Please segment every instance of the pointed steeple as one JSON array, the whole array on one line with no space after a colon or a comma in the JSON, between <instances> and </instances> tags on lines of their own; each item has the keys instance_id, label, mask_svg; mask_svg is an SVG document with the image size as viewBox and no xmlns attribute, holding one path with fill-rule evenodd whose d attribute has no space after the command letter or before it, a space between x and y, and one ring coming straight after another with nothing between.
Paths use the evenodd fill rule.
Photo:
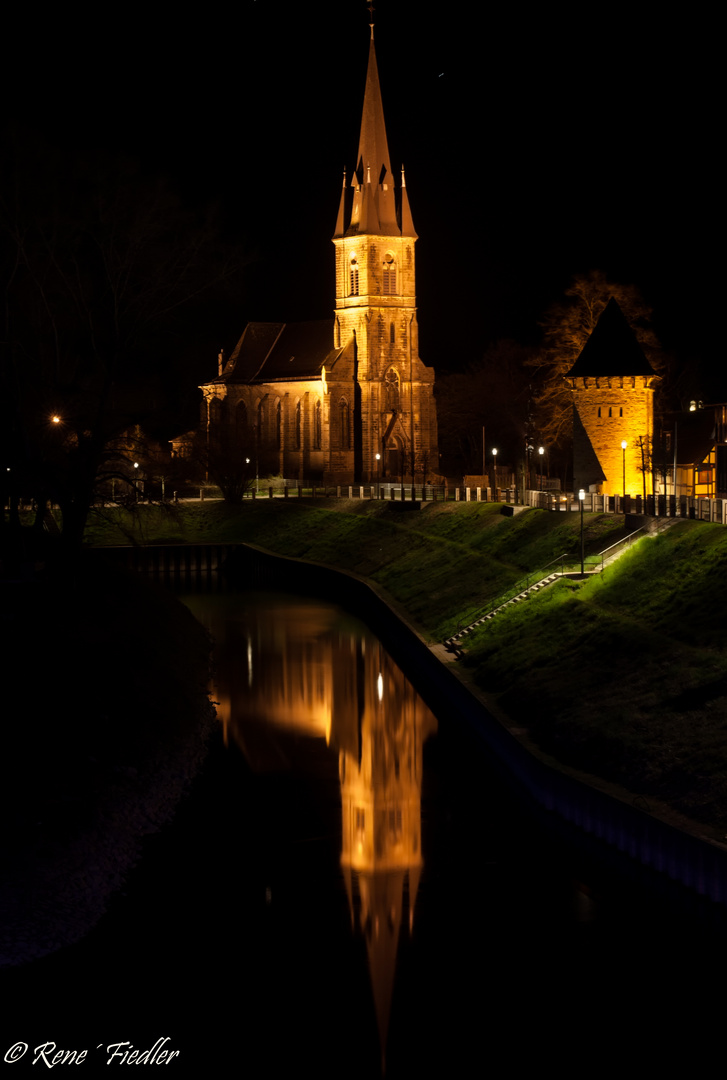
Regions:
<instances>
[{"instance_id":1,"label":"pointed steeple","mask_svg":"<svg viewBox=\"0 0 727 1080\"><path fill-rule=\"evenodd\" d=\"M353 192L353 204L345 235L362 234L416 237L406 194L402 192L401 225L397 214L394 179L391 167L373 35L373 24L371 24L371 37L357 161L351 181ZM335 236L342 236L340 209Z\"/></svg>"}]
</instances>

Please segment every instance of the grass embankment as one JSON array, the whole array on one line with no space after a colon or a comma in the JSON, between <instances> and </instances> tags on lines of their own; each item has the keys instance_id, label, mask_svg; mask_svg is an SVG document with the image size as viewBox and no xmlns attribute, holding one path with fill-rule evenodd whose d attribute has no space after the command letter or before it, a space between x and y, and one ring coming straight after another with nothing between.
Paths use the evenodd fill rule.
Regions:
<instances>
[{"instance_id":1,"label":"grass embankment","mask_svg":"<svg viewBox=\"0 0 727 1080\"><path fill-rule=\"evenodd\" d=\"M465 664L482 691L544 751L565 764L666 804L723 835L727 830L727 528L684 521L656 539L644 539L603 574L579 584L566 579L469 636ZM284 554L323 562L367 576L391 597L430 640L441 640L472 620L526 575L564 552L579 552L580 517L532 510L505 520L494 505L429 504L417 513L395 513L382 502L321 502L255 502L235 510L220 504L185 508L166 522L152 509L146 519L146 535L168 540L245 540ZM599 551L624 535L623 518L586 514L586 550Z\"/></svg>"}]
</instances>

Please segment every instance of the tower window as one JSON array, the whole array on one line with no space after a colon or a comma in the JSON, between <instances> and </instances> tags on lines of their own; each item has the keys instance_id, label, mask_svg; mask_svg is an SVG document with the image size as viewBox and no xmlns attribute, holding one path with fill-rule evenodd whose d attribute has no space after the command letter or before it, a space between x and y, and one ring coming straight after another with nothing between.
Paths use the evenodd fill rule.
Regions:
<instances>
[{"instance_id":1,"label":"tower window","mask_svg":"<svg viewBox=\"0 0 727 1080\"><path fill-rule=\"evenodd\" d=\"M609 418L612 418L612 407L609 407Z\"/></svg>"},{"instance_id":2,"label":"tower window","mask_svg":"<svg viewBox=\"0 0 727 1080\"><path fill-rule=\"evenodd\" d=\"M601 413L601 408L599 405L598 410L598 418L601 418L602 412Z\"/></svg>"},{"instance_id":3,"label":"tower window","mask_svg":"<svg viewBox=\"0 0 727 1080\"><path fill-rule=\"evenodd\" d=\"M394 258L391 253L387 253L384 260L383 273L383 295L392 295L396 294L396 270Z\"/></svg>"},{"instance_id":4,"label":"tower window","mask_svg":"<svg viewBox=\"0 0 727 1080\"><path fill-rule=\"evenodd\" d=\"M350 266L350 288L349 295L354 296L359 296L359 267L356 258L352 258Z\"/></svg>"},{"instance_id":5,"label":"tower window","mask_svg":"<svg viewBox=\"0 0 727 1080\"><path fill-rule=\"evenodd\" d=\"M399 400L400 386L398 373L394 368L390 368L386 373L385 378L385 407L387 412L397 411L399 407Z\"/></svg>"},{"instance_id":6,"label":"tower window","mask_svg":"<svg viewBox=\"0 0 727 1080\"><path fill-rule=\"evenodd\" d=\"M619 410L619 417L623 418L623 407L620 407Z\"/></svg>"},{"instance_id":7,"label":"tower window","mask_svg":"<svg viewBox=\"0 0 727 1080\"><path fill-rule=\"evenodd\" d=\"M390 343L395 345L395 326L393 322L390 325Z\"/></svg>"}]
</instances>

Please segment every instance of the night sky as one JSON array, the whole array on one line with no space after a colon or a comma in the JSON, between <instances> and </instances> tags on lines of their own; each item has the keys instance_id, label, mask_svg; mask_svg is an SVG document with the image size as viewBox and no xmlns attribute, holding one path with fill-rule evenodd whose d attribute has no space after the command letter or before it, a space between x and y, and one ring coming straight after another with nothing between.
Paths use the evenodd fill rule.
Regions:
<instances>
[{"instance_id":1,"label":"night sky","mask_svg":"<svg viewBox=\"0 0 727 1080\"><path fill-rule=\"evenodd\" d=\"M538 318L547 304L561 297L573 274L596 268L639 287L652 306L657 334L683 365L695 357L716 364L722 222L716 208L719 85L709 51L716 32L683 12L648 17L633 7L580 7L564 14L446 4L430 12L407 0L380 0L375 12L377 53L393 168L404 162L416 230L421 357L438 371L462 369L502 335L535 344ZM343 166L350 172L355 160L368 49L368 13L362 0L304 5L247 0L233 9L203 5L189 18L174 10L124 13L116 22L92 27L57 8L42 25L17 27L14 68L5 72L7 115L81 150L110 149L138 158L148 170L163 170L189 203L218 202L227 231L250 261L238 304L212 333L228 351L248 320L325 318L333 308L333 233ZM200 362L200 380L216 370L213 348Z\"/></svg>"}]
</instances>

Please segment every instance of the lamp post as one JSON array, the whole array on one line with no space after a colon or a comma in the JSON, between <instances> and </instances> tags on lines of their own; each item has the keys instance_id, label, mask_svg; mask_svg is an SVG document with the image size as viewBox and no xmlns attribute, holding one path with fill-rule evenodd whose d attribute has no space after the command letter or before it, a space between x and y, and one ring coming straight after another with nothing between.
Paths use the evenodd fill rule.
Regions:
<instances>
[{"instance_id":1,"label":"lamp post","mask_svg":"<svg viewBox=\"0 0 727 1080\"><path fill-rule=\"evenodd\" d=\"M538 448L538 452L540 460L539 488L542 493L542 485L543 463L543 457L545 450L542 445Z\"/></svg>"},{"instance_id":2,"label":"lamp post","mask_svg":"<svg viewBox=\"0 0 727 1080\"><path fill-rule=\"evenodd\" d=\"M375 456L376 464L376 493L377 501L380 497L380 468L381 454L376 452Z\"/></svg>"},{"instance_id":3,"label":"lamp post","mask_svg":"<svg viewBox=\"0 0 727 1080\"><path fill-rule=\"evenodd\" d=\"M581 558L581 576L584 576L584 510L585 492L583 488L581 488L578 493L578 497L580 505L580 536Z\"/></svg>"},{"instance_id":4,"label":"lamp post","mask_svg":"<svg viewBox=\"0 0 727 1080\"><path fill-rule=\"evenodd\" d=\"M497 448L493 448L492 452L493 458L493 501L496 501L497 482L496 463L497 455L498 451Z\"/></svg>"},{"instance_id":5,"label":"lamp post","mask_svg":"<svg viewBox=\"0 0 727 1080\"><path fill-rule=\"evenodd\" d=\"M628 445L626 440L621 441L622 455L622 490L624 502L624 512L625 510L625 499L626 495L625 484L625 457L627 446Z\"/></svg>"}]
</instances>

